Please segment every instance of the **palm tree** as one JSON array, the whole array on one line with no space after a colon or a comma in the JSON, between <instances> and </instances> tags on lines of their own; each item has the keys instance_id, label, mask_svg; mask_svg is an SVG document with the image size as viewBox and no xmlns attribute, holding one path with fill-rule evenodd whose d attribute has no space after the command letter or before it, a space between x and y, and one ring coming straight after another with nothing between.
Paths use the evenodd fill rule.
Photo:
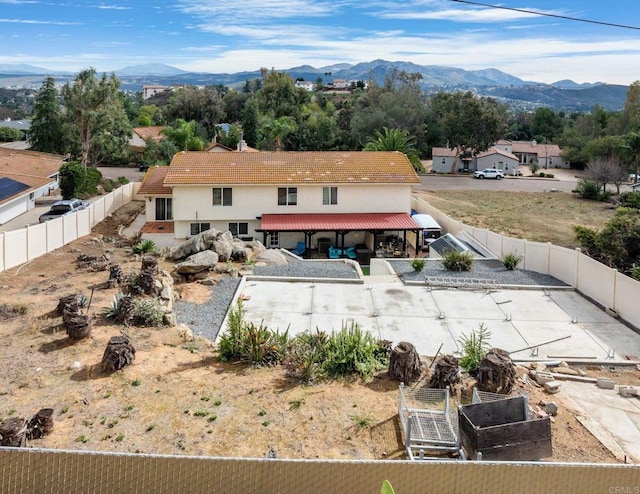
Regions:
<instances>
[{"instance_id":1,"label":"palm tree","mask_svg":"<svg viewBox=\"0 0 640 494\"><path fill-rule=\"evenodd\" d=\"M415 140L406 130L396 129L391 129L384 127L382 132L376 130L376 139L370 137L364 148L364 151L397 151L405 154L417 171L425 171L414 146Z\"/></svg>"},{"instance_id":2,"label":"palm tree","mask_svg":"<svg viewBox=\"0 0 640 494\"><path fill-rule=\"evenodd\" d=\"M295 124L290 117L285 116L275 119L268 119L263 125L262 129L265 134L267 139L271 142L274 143L276 151L280 151L282 146L282 139L293 132L295 129Z\"/></svg>"}]
</instances>

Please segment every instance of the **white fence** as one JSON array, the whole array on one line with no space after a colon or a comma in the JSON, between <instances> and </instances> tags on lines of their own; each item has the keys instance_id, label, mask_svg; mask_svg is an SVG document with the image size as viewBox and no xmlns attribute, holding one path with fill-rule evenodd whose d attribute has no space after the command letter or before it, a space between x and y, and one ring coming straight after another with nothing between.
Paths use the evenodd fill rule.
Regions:
<instances>
[{"instance_id":1,"label":"white fence","mask_svg":"<svg viewBox=\"0 0 640 494\"><path fill-rule=\"evenodd\" d=\"M485 247L498 258L502 258L505 254L516 253L524 257L520 268L550 275L570 285L605 308L614 311L624 320L636 327L640 328L640 311L637 304L640 299L640 282L633 279L588 257L578 249L573 250L548 243L533 242L509 237L480 228L471 227L449 217L420 198L413 198L412 208L420 213L429 214L442 226L443 231L454 234L466 233Z\"/></svg>"},{"instance_id":2,"label":"white fence","mask_svg":"<svg viewBox=\"0 0 640 494\"><path fill-rule=\"evenodd\" d=\"M140 183L135 182L126 184L99 198L86 209L40 224L28 226L22 229L0 233L0 272L7 270L25 263L61 247L83 236L90 234L92 228L123 205L131 201L139 188Z\"/></svg>"}]
</instances>

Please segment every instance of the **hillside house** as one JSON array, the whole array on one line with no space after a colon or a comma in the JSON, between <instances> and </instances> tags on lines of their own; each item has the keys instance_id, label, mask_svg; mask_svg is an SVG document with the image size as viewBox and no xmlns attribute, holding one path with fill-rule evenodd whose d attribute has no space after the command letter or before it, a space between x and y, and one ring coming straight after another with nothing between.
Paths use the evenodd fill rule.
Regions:
<instances>
[{"instance_id":1,"label":"hillside house","mask_svg":"<svg viewBox=\"0 0 640 494\"><path fill-rule=\"evenodd\" d=\"M406 247L406 232L419 232L422 228L410 215L412 186L421 182L404 154L393 152L283 152L237 153L179 152L168 167L153 167L145 174L139 193L145 197L147 224L142 230L143 234L170 233L177 239L183 239L211 228L231 232L239 238L260 240L268 247L293 248L303 241L306 248L322 250L332 246L364 245L373 250L390 236L401 237Z\"/></svg>"},{"instance_id":2,"label":"hillside house","mask_svg":"<svg viewBox=\"0 0 640 494\"><path fill-rule=\"evenodd\" d=\"M139 153L143 153L147 146L147 142L150 140L156 142L163 140L166 137L163 131L167 126L148 126L146 127L137 127L132 129L132 135L129 141L129 145L132 150Z\"/></svg>"},{"instance_id":3,"label":"hillside house","mask_svg":"<svg viewBox=\"0 0 640 494\"><path fill-rule=\"evenodd\" d=\"M0 147L0 224L3 224L34 208L36 199L49 195L59 187L59 170L65 158L61 156L33 151L9 149Z\"/></svg>"}]
</instances>

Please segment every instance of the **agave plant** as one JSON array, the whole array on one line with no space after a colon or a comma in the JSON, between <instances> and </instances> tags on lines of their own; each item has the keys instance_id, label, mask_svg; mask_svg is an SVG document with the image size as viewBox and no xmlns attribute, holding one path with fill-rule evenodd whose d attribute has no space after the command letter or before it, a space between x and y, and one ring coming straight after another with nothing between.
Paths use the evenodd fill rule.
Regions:
<instances>
[{"instance_id":1,"label":"agave plant","mask_svg":"<svg viewBox=\"0 0 640 494\"><path fill-rule=\"evenodd\" d=\"M156 246L153 241L149 239L144 239L146 240L142 240L133 246L132 249L135 254L142 254L151 253L155 252Z\"/></svg>"}]
</instances>

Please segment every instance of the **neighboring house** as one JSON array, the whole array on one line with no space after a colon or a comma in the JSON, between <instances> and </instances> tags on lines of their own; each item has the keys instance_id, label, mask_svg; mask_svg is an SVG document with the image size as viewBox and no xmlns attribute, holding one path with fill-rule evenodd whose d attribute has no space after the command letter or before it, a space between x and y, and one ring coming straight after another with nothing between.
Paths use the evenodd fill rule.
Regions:
<instances>
[{"instance_id":1,"label":"neighboring house","mask_svg":"<svg viewBox=\"0 0 640 494\"><path fill-rule=\"evenodd\" d=\"M534 141L510 141L501 139L486 151L472 157L456 158L456 149L433 147L432 152L433 163L432 170L439 173L444 173L480 170L486 168L496 168L504 171L508 174L510 170L517 169L519 164L527 165L536 160L541 168L570 168L570 163L563 160L561 156L561 150L559 146L554 144L538 144Z\"/></svg>"},{"instance_id":2,"label":"neighboring house","mask_svg":"<svg viewBox=\"0 0 640 494\"><path fill-rule=\"evenodd\" d=\"M305 90L309 92L313 92L314 91L316 87L316 83L315 83L311 81L296 81L295 83L295 87L304 89Z\"/></svg>"},{"instance_id":3,"label":"neighboring house","mask_svg":"<svg viewBox=\"0 0 640 494\"><path fill-rule=\"evenodd\" d=\"M165 92L170 90L170 86L158 85L143 85L143 100L149 99L157 94Z\"/></svg>"},{"instance_id":4,"label":"neighboring house","mask_svg":"<svg viewBox=\"0 0 640 494\"><path fill-rule=\"evenodd\" d=\"M0 121L0 127L12 128L23 131L26 136L29 132L32 120L27 119L21 120L13 120L9 118Z\"/></svg>"},{"instance_id":5,"label":"neighboring house","mask_svg":"<svg viewBox=\"0 0 640 494\"><path fill-rule=\"evenodd\" d=\"M64 161L64 157L56 155L31 151L0 148L0 224L3 224L34 208L36 199L50 194L59 187L59 170Z\"/></svg>"},{"instance_id":6,"label":"neighboring house","mask_svg":"<svg viewBox=\"0 0 640 494\"><path fill-rule=\"evenodd\" d=\"M495 168L503 171L508 174L509 172L517 169L519 162L517 157L501 147L492 146L487 150L475 156L462 158L460 156L456 157L456 150L454 149L433 147L432 152L432 171L439 173L462 172L471 172L488 168Z\"/></svg>"},{"instance_id":7,"label":"neighboring house","mask_svg":"<svg viewBox=\"0 0 640 494\"><path fill-rule=\"evenodd\" d=\"M518 157L521 164L528 165L536 160L541 169L551 168L570 168L570 163L562 159L561 154L561 150L559 146L555 144L540 144L535 141L512 141L512 153Z\"/></svg>"},{"instance_id":8,"label":"neighboring house","mask_svg":"<svg viewBox=\"0 0 640 494\"><path fill-rule=\"evenodd\" d=\"M167 126L149 126L147 127L137 127L132 129L132 136L129 141L129 145L131 149L139 153L143 153L147 146L147 141L150 140L157 142L161 141L166 137L163 131Z\"/></svg>"},{"instance_id":9,"label":"neighboring house","mask_svg":"<svg viewBox=\"0 0 640 494\"><path fill-rule=\"evenodd\" d=\"M233 152L234 150L233 148L229 147L217 142L211 142L205 149L206 152Z\"/></svg>"},{"instance_id":10,"label":"neighboring house","mask_svg":"<svg viewBox=\"0 0 640 494\"><path fill-rule=\"evenodd\" d=\"M238 153L179 152L175 155L169 167L153 167L145 175L139 193L146 197L146 220L167 224L165 231L174 233L174 238L186 238L211 228L229 232L243 239L259 239L268 247L293 247L303 240L307 248L332 245L342 248L346 245L363 244L372 250L385 240L389 234L404 236L406 246L406 231L418 233L422 228L410 215L412 186L421 183L406 155L396 152L284 152ZM157 225L145 226L142 231L157 233Z\"/></svg>"}]
</instances>

